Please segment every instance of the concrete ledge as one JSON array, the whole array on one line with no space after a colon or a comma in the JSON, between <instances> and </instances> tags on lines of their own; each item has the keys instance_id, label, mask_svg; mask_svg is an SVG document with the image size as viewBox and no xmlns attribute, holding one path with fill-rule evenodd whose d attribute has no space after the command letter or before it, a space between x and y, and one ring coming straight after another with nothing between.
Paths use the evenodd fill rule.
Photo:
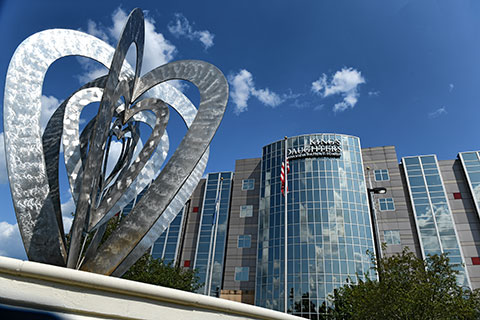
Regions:
<instances>
[{"instance_id":1,"label":"concrete ledge","mask_svg":"<svg viewBox=\"0 0 480 320\"><path fill-rule=\"evenodd\" d=\"M66 318L76 319L176 319L303 319L291 315L245 304L143 283L38 263L8 258L0 256L0 303L13 306L25 307L40 310L52 311Z\"/></svg>"}]
</instances>

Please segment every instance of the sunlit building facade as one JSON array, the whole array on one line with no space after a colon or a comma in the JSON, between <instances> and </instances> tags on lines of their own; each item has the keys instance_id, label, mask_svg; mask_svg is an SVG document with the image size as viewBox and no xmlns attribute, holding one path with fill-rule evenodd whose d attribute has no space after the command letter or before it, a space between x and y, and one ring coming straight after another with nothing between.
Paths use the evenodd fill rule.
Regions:
<instances>
[{"instance_id":1,"label":"sunlit building facade","mask_svg":"<svg viewBox=\"0 0 480 320\"><path fill-rule=\"evenodd\" d=\"M177 263L180 250L181 246L181 234L184 223L185 213L186 208L184 206L179 212L169 226L161 235L155 242L152 248L151 254L153 258L163 260L163 262L167 264L171 263L173 266Z\"/></svg>"},{"instance_id":2,"label":"sunlit building facade","mask_svg":"<svg viewBox=\"0 0 480 320\"><path fill-rule=\"evenodd\" d=\"M459 154L459 160L461 161L462 167L466 175L468 186L472 196L476 210L480 215L480 152L463 152Z\"/></svg>"},{"instance_id":3,"label":"sunlit building facade","mask_svg":"<svg viewBox=\"0 0 480 320\"><path fill-rule=\"evenodd\" d=\"M407 247L420 258L433 254L446 253L459 271L458 283L464 287L480 288L480 152L461 152L454 160L440 160L434 155L413 155L399 159L394 146L362 148L358 137L340 134L311 134L287 138L286 149L284 139L265 145L261 157L236 160L234 172L211 173L201 180L190 199L172 224L157 241L152 249L154 255L185 267L196 268L204 285L198 292L204 294L256 305L315 319L325 308L334 289L345 284L348 277L354 280L369 273L370 278L376 278L368 252L381 256L399 253ZM280 174L286 151L290 166L287 181L288 186L285 230L285 201ZM369 191L379 187L387 189L381 195ZM387 245L376 252L376 240Z\"/></svg>"},{"instance_id":4,"label":"sunlit building facade","mask_svg":"<svg viewBox=\"0 0 480 320\"><path fill-rule=\"evenodd\" d=\"M289 191L287 195L287 311L309 317L317 313L333 289L343 285L348 277L355 278L357 273L361 278L368 273L373 279L371 259L366 252L374 252L373 239L360 144L359 138L345 135L323 134L293 137L287 140L287 152L290 164L290 172L287 177ZM255 300L257 305L277 310L283 311L285 298L284 267L285 237L284 233L285 201L281 191L280 171L285 155L285 140L270 144L263 148L258 235L258 244Z\"/></svg>"},{"instance_id":5,"label":"sunlit building facade","mask_svg":"<svg viewBox=\"0 0 480 320\"><path fill-rule=\"evenodd\" d=\"M224 267L227 233L228 220L230 211L230 201L233 173L231 172L225 172L223 173L211 173L207 176L204 196L199 225L198 237L196 245L195 256L193 267L198 270L198 274L200 278L200 282L205 284L198 292L206 295L219 296L222 285Z\"/></svg>"},{"instance_id":6,"label":"sunlit building facade","mask_svg":"<svg viewBox=\"0 0 480 320\"><path fill-rule=\"evenodd\" d=\"M451 262L457 264L459 273L457 279L458 283L463 286L470 286L469 279L464 266L465 264L452 214L446 195L436 156L432 155L422 156L406 157L402 158L403 167L405 171L406 180L412 205L423 258L429 255L448 253Z\"/></svg>"}]
</instances>

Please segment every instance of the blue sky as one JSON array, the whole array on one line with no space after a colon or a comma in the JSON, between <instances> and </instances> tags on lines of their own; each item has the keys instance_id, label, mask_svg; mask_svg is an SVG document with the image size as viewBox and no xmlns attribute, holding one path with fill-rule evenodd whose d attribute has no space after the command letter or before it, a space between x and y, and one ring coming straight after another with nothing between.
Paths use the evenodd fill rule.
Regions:
<instances>
[{"instance_id":1,"label":"blue sky","mask_svg":"<svg viewBox=\"0 0 480 320\"><path fill-rule=\"evenodd\" d=\"M32 1L4 0L0 5L0 24L2 47L0 54L0 100L3 106L3 90L8 64L15 49L25 38L39 31L52 28L67 28L89 32L115 45L116 36L125 16L135 7L142 7L148 22L144 68L154 67L169 61L184 59L199 59L215 64L229 78L231 95L224 119L213 141L207 172L234 170L235 159L261 156L262 146L287 136L318 132L335 132L359 136L363 147L395 145L399 156L435 154L441 159L454 159L459 151L479 150L478 130L480 89L480 2L459 0L443 1L430 0L364 1L143 1ZM98 74L97 66L76 58L64 58L51 66L44 83L44 109L50 110L80 86L88 78ZM4 160L0 159L0 199L3 209L0 213L0 255L24 257L18 234L6 176ZM173 128L173 149L186 130ZM198 95L190 87L183 85L183 91L197 103ZM64 184L61 200L68 206L69 197ZM181 122L171 119L174 126Z\"/></svg>"}]
</instances>

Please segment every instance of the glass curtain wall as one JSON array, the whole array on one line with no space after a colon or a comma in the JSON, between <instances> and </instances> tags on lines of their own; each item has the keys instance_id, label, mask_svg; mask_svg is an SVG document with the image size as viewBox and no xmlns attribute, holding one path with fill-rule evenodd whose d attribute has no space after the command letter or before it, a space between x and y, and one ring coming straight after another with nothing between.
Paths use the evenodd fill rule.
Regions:
<instances>
[{"instance_id":1,"label":"glass curtain wall","mask_svg":"<svg viewBox=\"0 0 480 320\"><path fill-rule=\"evenodd\" d=\"M171 262L175 263L176 261L178 251L178 247L180 239L180 233L181 227L183 223L183 219L184 207L182 209L169 226L160 236L154 243L152 247L151 254L153 258L158 259L163 259L165 263ZM127 215L135 206L140 200L148 189L149 186L147 186L139 193L137 197L124 207L121 211L122 215Z\"/></svg>"},{"instance_id":2,"label":"glass curtain wall","mask_svg":"<svg viewBox=\"0 0 480 320\"><path fill-rule=\"evenodd\" d=\"M180 238L181 237L180 232L183 224L184 218L184 214L185 206L177 215L174 219L169 226L160 236L154 243L151 253L152 257L156 259L163 259L164 263L171 263L175 264L177 261L177 257L179 248Z\"/></svg>"},{"instance_id":3,"label":"glass curtain wall","mask_svg":"<svg viewBox=\"0 0 480 320\"><path fill-rule=\"evenodd\" d=\"M480 152L463 152L459 154L459 157L466 175L469 187L476 207L477 213L480 218Z\"/></svg>"},{"instance_id":4,"label":"glass curtain wall","mask_svg":"<svg viewBox=\"0 0 480 320\"><path fill-rule=\"evenodd\" d=\"M338 157L319 156L291 159L288 177L287 237L288 241L287 266L287 311L296 315L316 319L324 307L329 294L333 293L334 289L343 285L349 276L355 280L357 273L362 279L364 274L370 274L370 278L377 278L371 269L372 265L367 250L374 253L373 240L359 138L350 136L330 134L318 134L288 138L287 149L294 148L299 149L311 146L311 141L338 141L342 151ZM255 305L281 311L285 310L284 299L285 295L284 270L284 198L281 192L281 182L280 177L281 165L284 160L284 141L279 141L263 147L257 262Z\"/></svg>"},{"instance_id":5,"label":"glass curtain wall","mask_svg":"<svg viewBox=\"0 0 480 320\"><path fill-rule=\"evenodd\" d=\"M231 172L223 172L221 173L210 173L207 178L199 228L194 266L198 271L200 282L206 284L196 292L212 296L219 296L222 285L226 244L227 228L229 215L233 173Z\"/></svg>"},{"instance_id":6,"label":"glass curtain wall","mask_svg":"<svg viewBox=\"0 0 480 320\"><path fill-rule=\"evenodd\" d=\"M464 286L470 286L467 271L462 264L465 265L451 211L447 199L441 175L440 174L437 160L435 155L428 155L424 156L404 157L402 161L405 172L416 223L417 229L419 235L423 258L429 255L448 253L451 263L455 263L460 273L457 277L458 284Z\"/></svg>"},{"instance_id":7,"label":"glass curtain wall","mask_svg":"<svg viewBox=\"0 0 480 320\"><path fill-rule=\"evenodd\" d=\"M132 210L135 206L140 200L148 189L149 185L143 189L137 196L136 198L135 198L122 209L121 208L121 213L122 215L126 215L132 211Z\"/></svg>"}]
</instances>

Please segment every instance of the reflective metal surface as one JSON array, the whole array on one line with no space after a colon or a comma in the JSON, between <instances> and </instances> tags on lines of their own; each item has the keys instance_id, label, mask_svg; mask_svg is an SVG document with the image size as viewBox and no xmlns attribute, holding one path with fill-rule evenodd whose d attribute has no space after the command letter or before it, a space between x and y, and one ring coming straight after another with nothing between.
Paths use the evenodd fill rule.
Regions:
<instances>
[{"instance_id":1,"label":"reflective metal surface","mask_svg":"<svg viewBox=\"0 0 480 320\"><path fill-rule=\"evenodd\" d=\"M40 123L42 86L44 77L48 68L53 62L62 57L72 55L91 57L108 66L114 51L108 44L92 36L73 30L58 30L54 29L37 33L25 40L16 50L9 66L6 79L4 99L4 126L7 167L13 201L19 227L29 260L59 265L66 265L66 250L50 192L43 152Z\"/></svg>"},{"instance_id":2,"label":"reflective metal surface","mask_svg":"<svg viewBox=\"0 0 480 320\"><path fill-rule=\"evenodd\" d=\"M143 52L144 24L142 11L136 8L129 16L116 50L95 37L73 30L47 30L29 37L17 48L9 66L5 89L4 116L5 138L8 171L16 215L29 260L65 266L106 274L121 275L147 250L174 218L189 197L204 172L208 158L208 146L224 114L228 95L228 85L222 73L212 65L199 61L178 61L156 68L140 79ZM78 55L91 58L109 67L109 74L86 84L64 101L53 114L42 137L39 121L41 112L41 94L43 79L48 68L55 60L68 55ZM61 141L72 196L76 204L75 218L70 234L70 244L67 248L62 221L58 173L60 146ZM189 130L163 170L159 173L168 151L168 136L165 130L168 120L168 105L175 109L184 120ZM123 219L118 229L97 249L108 220L139 194L150 183L149 189L128 216ZM191 82L200 89L201 100L198 112L189 100L181 92L164 82L172 79L183 79ZM84 106L94 102L101 102L96 116L80 131L80 115ZM120 155L107 173L109 157L113 141L122 143ZM137 58L134 71L125 60L126 53L132 43L136 44ZM142 148L140 122L146 123L153 130ZM89 249L84 247L86 236L97 232Z\"/></svg>"}]
</instances>

